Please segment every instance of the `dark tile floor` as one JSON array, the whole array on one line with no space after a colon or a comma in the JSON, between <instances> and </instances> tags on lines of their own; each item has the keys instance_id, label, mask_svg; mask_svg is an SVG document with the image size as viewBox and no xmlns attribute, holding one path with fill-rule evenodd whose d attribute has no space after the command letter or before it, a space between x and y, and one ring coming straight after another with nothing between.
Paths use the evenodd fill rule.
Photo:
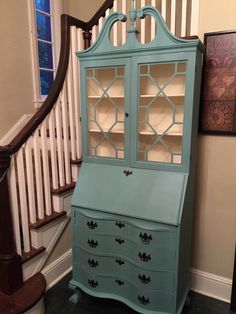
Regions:
<instances>
[{"instance_id":1,"label":"dark tile floor","mask_svg":"<svg viewBox=\"0 0 236 314\"><path fill-rule=\"evenodd\" d=\"M45 305L46 309L45 314L64 314L62 313L71 314L131 314L135 314L136 312L132 310L125 305L120 302L106 299L95 298L87 295L83 293L82 299L77 305L73 304L69 301L70 296L72 295L72 291L68 287L69 280L71 279L71 273L62 280L56 285L47 292L45 298ZM190 292L190 305L184 308L182 314L234 314L236 313L229 310L229 304L204 296L196 293Z\"/></svg>"}]
</instances>

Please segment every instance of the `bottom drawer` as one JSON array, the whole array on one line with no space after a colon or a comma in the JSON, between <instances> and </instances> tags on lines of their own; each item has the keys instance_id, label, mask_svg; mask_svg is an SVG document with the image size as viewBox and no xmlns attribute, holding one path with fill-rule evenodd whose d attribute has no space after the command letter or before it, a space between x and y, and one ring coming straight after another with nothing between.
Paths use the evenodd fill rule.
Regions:
<instances>
[{"instance_id":1,"label":"bottom drawer","mask_svg":"<svg viewBox=\"0 0 236 314\"><path fill-rule=\"evenodd\" d=\"M174 300L173 295L166 293L162 293L155 290L152 290L137 288L127 281L116 277L102 275L98 275L94 273L89 272L82 266L74 265L74 280L81 284L80 286L83 290L83 286L90 290L92 295L100 296L99 295L100 292L102 297L108 297L116 299L117 295L117 299L122 301L134 309L137 310L145 309L146 311L155 312L159 312L172 313L173 309L173 304Z\"/></svg>"}]
</instances>

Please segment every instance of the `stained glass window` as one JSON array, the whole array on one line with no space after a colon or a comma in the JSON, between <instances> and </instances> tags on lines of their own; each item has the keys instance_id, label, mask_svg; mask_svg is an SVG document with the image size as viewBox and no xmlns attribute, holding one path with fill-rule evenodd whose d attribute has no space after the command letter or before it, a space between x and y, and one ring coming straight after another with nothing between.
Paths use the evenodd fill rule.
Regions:
<instances>
[{"instance_id":1,"label":"stained glass window","mask_svg":"<svg viewBox=\"0 0 236 314\"><path fill-rule=\"evenodd\" d=\"M49 95L48 94L54 78L54 70L53 49L52 32L51 23L51 19L50 0L35 0L35 10L37 35L38 59L39 70L40 90L41 96Z\"/></svg>"}]
</instances>

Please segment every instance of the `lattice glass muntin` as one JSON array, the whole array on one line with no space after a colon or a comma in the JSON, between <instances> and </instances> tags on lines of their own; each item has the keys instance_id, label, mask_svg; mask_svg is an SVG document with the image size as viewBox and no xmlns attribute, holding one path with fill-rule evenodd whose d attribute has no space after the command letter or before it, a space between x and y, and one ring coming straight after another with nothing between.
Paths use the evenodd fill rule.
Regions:
<instances>
[{"instance_id":1,"label":"lattice glass muntin","mask_svg":"<svg viewBox=\"0 0 236 314\"><path fill-rule=\"evenodd\" d=\"M163 163L182 164L183 144L184 110L185 96L185 86L186 66L186 62L176 62L174 63L165 63L145 64L139 65L139 93L138 116L138 128L139 138L137 159L143 161L150 161Z\"/></svg>"},{"instance_id":2,"label":"lattice glass muntin","mask_svg":"<svg viewBox=\"0 0 236 314\"><path fill-rule=\"evenodd\" d=\"M117 66L115 67L93 68L89 68L86 70L87 90L87 111L88 133L88 156L101 157L124 159L125 157L125 138L124 133L125 129L124 88L124 80L125 70L124 66Z\"/></svg>"}]
</instances>

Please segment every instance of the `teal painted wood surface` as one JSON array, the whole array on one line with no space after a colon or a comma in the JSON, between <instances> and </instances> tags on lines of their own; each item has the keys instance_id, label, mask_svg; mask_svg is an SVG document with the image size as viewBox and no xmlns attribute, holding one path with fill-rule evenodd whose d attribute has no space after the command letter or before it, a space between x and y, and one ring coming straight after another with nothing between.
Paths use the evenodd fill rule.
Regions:
<instances>
[{"instance_id":1,"label":"teal painted wood surface","mask_svg":"<svg viewBox=\"0 0 236 314\"><path fill-rule=\"evenodd\" d=\"M72 204L74 206L88 208L121 215L126 216L164 223L172 225L178 225L180 220L187 181L187 174L158 171L130 168L132 175L126 176L124 173L125 167L97 164L83 163L80 172L80 176L73 195Z\"/></svg>"},{"instance_id":2,"label":"teal painted wood surface","mask_svg":"<svg viewBox=\"0 0 236 314\"><path fill-rule=\"evenodd\" d=\"M138 312L146 314L180 314L190 287L189 267L190 263L193 196L196 167L197 135L197 128L203 46L199 40L185 40L176 37L169 32L159 12L150 6L136 12L134 9L130 14L132 21L136 18L143 18L147 15L153 16L156 22L157 33L154 40L144 45L138 41L135 26L131 23L127 41L123 46L114 47L110 40L110 30L113 24L118 21L126 22L127 17L122 14L114 13L109 16L95 44L87 50L77 53L81 67L83 162L72 200L73 250L73 279L70 284L73 289L79 288L96 297L114 298L123 302ZM121 66L125 68L124 77L124 115L124 158L118 156L116 149L116 158L92 156L89 134L89 111L91 107L89 97L87 70L93 70L93 79L100 89L94 108L99 105L105 92L107 101L111 100L110 86L102 87L103 82L96 77L97 69L115 68L115 74ZM170 150L164 139L165 133L160 139L157 131L152 131L169 153L171 161L148 161L140 157L140 120L141 70L142 65L148 65L148 77L156 81L154 85L160 90L145 96L154 99L161 93L173 110L173 124L176 124L176 112L179 104L184 111L183 129L182 148L180 152ZM184 93L179 95L184 99L184 103L176 103L168 98L175 97L165 93L165 89L172 80L181 75L185 85ZM159 77L154 78L150 73L152 66L167 65L173 64L175 71L169 74L162 86L158 83ZM94 142L108 141L112 147L109 131L101 129L102 136ZM179 164L173 161L175 156L182 156ZM117 116L117 99L113 104ZM184 65L184 70L178 70L179 64ZM72 300L79 299L76 291ZM116 123L121 118L116 118Z\"/></svg>"}]
</instances>

